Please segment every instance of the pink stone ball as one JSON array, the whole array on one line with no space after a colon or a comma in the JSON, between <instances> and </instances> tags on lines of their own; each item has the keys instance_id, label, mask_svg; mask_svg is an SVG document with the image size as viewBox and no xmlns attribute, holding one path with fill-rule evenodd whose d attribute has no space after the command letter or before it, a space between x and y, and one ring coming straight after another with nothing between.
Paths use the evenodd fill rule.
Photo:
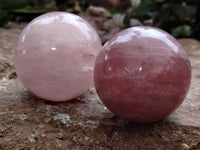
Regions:
<instances>
[{"instance_id":1,"label":"pink stone ball","mask_svg":"<svg viewBox=\"0 0 200 150\"><path fill-rule=\"evenodd\" d=\"M31 22L24 28L19 37L14 50L14 62L17 74L26 88L27 88L34 94L44 99L52 101L66 101L74 98L80 95L93 85L93 71L96 57L102 48L100 40L96 32L91 25L77 15L63 12L51 12L38 17Z\"/></svg>"},{"instance_id":2,"label":"pink stone ball","mask_svg":"<svg viewBox=\"0 0 200 150\"><path fill-rule=\"evenodd\" d=\"M186 53L182 46L170 35L164 31L156 28L143 26L145 27L135 27L129 28L120 32L110 39L103 47L103 51L101 51L97 58L94 71L95 86L98 94L103 103L107 106L110 111L119 116L134 122L143 123L158 121L168 116L181 104L185 97L190 86L191 72L190 62Z\"/></svg>"}]
</instances>

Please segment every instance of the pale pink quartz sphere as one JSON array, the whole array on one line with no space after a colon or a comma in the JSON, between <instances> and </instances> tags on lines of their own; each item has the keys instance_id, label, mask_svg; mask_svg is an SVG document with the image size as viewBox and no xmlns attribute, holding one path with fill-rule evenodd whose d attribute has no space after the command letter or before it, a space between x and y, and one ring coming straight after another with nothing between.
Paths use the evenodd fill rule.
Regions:
<instances>
[{"instance_id":1,"label":"pale pink quartz sphere","mask_svg":"<svg viewBox=\"0 0 200 150\"><path fill-rule=\"evenodd\" d=\"M91 25L77 15L63 12L51 12L38 17L28 24L21 33L14 50L14 62L17 74L26 88L27 88L34 94L44 99L54 101L66 101L74 98L80 95L93 85L93 72L95 60L97 55L101 49L101 42L96 32Z\"/></svg>"},{"instance_id":2,"label":"pale pink quartz sphere","mask_svg":"<svg viewBox=\"0 0 200 150\"><path fill-rule=\"evenodd\" d=\"M171 114L182 102L189 88L191 77L191 69L187 54L181 45L170 35L162 30L151 27L134 27L122 31L109 40L103 47L103 51L101 51L97 58L94 72L95 86L99 96L102 101L112 112L121 117L136 122L153 122L164 118Z\"/></svg>"}]
</instances>

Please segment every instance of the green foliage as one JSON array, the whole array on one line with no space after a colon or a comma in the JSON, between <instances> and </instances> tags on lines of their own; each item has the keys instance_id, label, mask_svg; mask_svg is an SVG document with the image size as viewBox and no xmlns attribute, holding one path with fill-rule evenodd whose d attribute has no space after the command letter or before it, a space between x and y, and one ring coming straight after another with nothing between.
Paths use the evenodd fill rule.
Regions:
<instances>
[{"instance_id":1,"label":"green foliage","mask_svg":"<svg viewBox=\"0 0 200 150\"><path fill-rule=\"evenodd\" d=\"M190 36L191 28L191 27L187 25L182 25L184 26L179 26L173 29L172 30L172 35L175 37L179 37L179 36L183 37L187 37Z\"/></svg>"},{"instance_id":2,"label":"green foliage","mask_svg":"<svg viewBox=\"0 0 200 150\"><path fill-rule=\"evenodd\" d=\"M2 26L6 24L9 20L10 18L7 11L0 9L0 26Z\"/></svg>"},{"instance_id":3,"label":"green foliage","mask_svg":"<svg viewBox=\"0 0 200 150\"><path fill-rule=\"evenodd\" d=\"M108 11L113 15L118 13L119 12L115 9L109 9Z\"/></svg>"},{"instance_id":4,"label":"green foliage","mask_svg":"<svg viewBox=\"0 0 200 150\"><path fill-rule=\"evenodd\" d=\"M200 22L200 14L199 16L200 8L200 1L198 0L175 0L177 1L171 0L142 0L142 2L136 8L135 6L135 11L136 17L137 17L141 20L153 19L153 25L159 28L161 28L172 34L176 37L185 37L193 35L194 36L199 36L200 30L199 32Z\"/></svg>"},{"instance_id":5,"label":"green foliage","mask_svg":"<svg viewBox=\"0 0 200 150\"><path fill-rule=\"evenodd\" d=\"M5 25L11 18L11 15L9 13L14 9L22 8L26 6L29 2L29 0L0 0L0 27Z\"/></svg>"},{"instance_id":6,"label":"green foliage","mask_svg":"<svg viewBox=\"0 0 200 150\"><path fill-rule=\"evenodd\" d=\"M142 19L149 19L147 18L152 17L153 13L152 15L153 11L151 9L153 8L151 8L153 4L152 0L144 0L140 2L142 3L136 7L135 12L138 17Z\"/></svg>"},{"instance_id":7,"label":"green foliage","mask_svg":"<svg viewBox=\"0 0 200 150\"><path fill-rule=\"evenodd\" d=\"M0 7L1 9L10 10L15 9L22 8L29 4L29 0L0 0Z\"/></svg>"},{"instance_id":8,"label":"green foliage","mask_svg":"<svg viewBox=\"0 0 200 150\"><path fill-rule=\"evenodd\" d=\"M128 27L130 25L130 21L132 17L133 12L133 8L131 7L127 9L125 13L125 16L123 22L126 27Z\"/></svg>"},{"instance_id":9,"label":"green foliage","mask_svg":"<svg viewBox=\"0 0 200 150\"><path fill-rule=\"evenodd\" d=\"M84 13L85 12L87 8L89 5L89 4L88 0L81 0L80 3L81 9Z\"/></svg>"},{"instance_id":10,"label":"green foliage","mask_svg":"<svg viewBox=\"0 0 200 150\"><path fill-rule=\"evenodd\" d=\"M39 9L31 9L27 7L24 7L24 8L12 10L11 12L14 13L27 14L25 15L34 14L41 14L53 11L56 11L53 9L45 9L47 8Z\"/></svg>"}]
</instances>

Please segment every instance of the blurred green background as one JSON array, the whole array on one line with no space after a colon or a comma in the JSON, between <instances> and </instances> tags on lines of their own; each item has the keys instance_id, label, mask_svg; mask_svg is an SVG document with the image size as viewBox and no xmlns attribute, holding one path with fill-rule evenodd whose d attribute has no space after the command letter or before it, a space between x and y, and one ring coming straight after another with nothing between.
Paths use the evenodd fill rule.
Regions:
<instances>
[{"instance_id":1,"label":"blurred green background","mask_svg":"<svg viewBox=\"0 0 200 150\"><path fill-rule=\"evenodd\" d=\"M117 14L123 14L123 20L124 28L131 26L130 21L133 17L140 21L142 25L149 25L157 27L162 29L168 32L177 38L183 38L188 37L193 38L200 39L200 0L137 0L0 0L0 26L2 27L6 25L10 20L17 23L24 22L28 22L39 15L47 12L54 11L64 11L84 15L88 7L92 5L102 7L108 10L112 15Z\"/></svg>"}]
</instances>

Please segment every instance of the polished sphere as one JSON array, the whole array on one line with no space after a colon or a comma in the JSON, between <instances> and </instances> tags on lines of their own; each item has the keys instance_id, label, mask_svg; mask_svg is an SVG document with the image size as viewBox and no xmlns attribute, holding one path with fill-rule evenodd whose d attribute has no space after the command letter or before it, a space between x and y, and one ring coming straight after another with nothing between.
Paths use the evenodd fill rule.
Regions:
<instances>
[{"instance_id":1,"label":"polished sphere","mask_svg":"<svg viewBox=\"0 0 200 150\"><path fill-rule=\"evenodd\" d=\"M123 118L136 122L141 122L141 123L158 121L168 116L181 104L185 97L189 88L191 77L191 69L187 54L181 45L170 35L162 30L151 27L134 27L122 31L117 34L106 43L103 47L103 49L98 56L96 61L94 73L95 85L98 94L103 103L115 114Z\"/></svg>"},{"instance_id":2,"label":"polished sphere","mask_svg":"<svg viewBox=\"0 0 200 150\"><path fill-rule=\"evenodd\" d=\"M38 17L28 24L21 33L15 46L14 61L16 71L22 82L32 93L44 99L54 101L64 101L72 99L84 93L93 83L93 72L95 60L102 47L99 37L93 28L84 20L78 16L73 14L62 12L51 12Z\"/></svg>"}]
</instances>

